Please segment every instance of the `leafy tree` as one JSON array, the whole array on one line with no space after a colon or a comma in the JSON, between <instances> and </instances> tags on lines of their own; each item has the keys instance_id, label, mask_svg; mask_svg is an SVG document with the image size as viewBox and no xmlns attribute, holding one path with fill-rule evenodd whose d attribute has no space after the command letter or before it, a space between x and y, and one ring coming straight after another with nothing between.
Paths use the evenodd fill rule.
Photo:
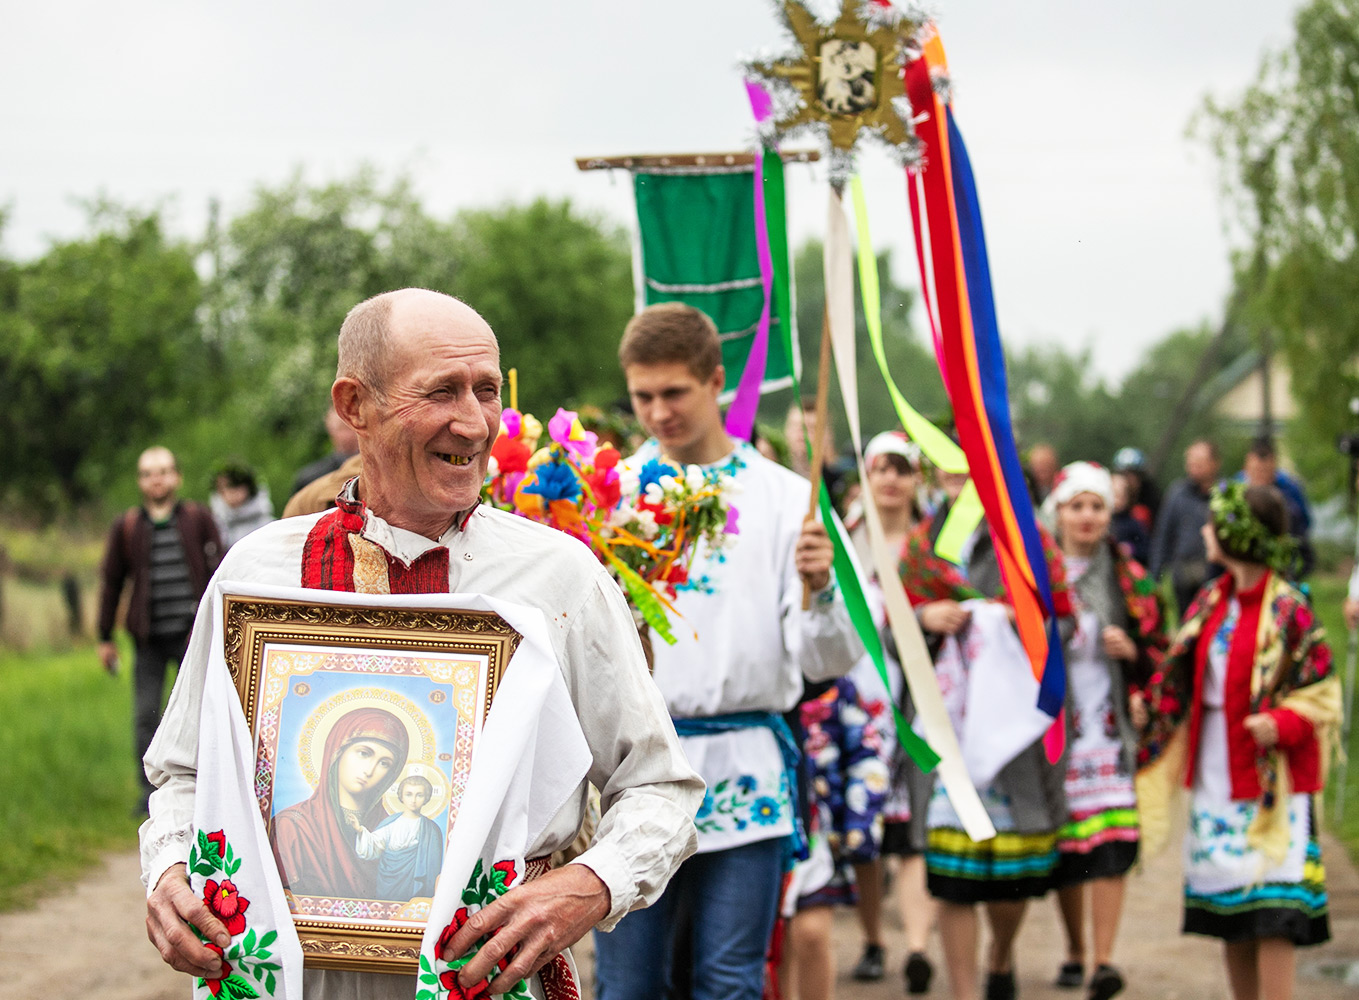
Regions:
<instances>
[{"instance_id":1,"label":"leafy tree","mask_svg":"<svg viewBox=\"0 0 1359 1000\"><path fill-rule=\"evenodd\" d=\"M1290 438L1299 465L1314 487L1333 490L1344 486L1345 466L1332 449L1336 433L1350 429L1349 401L1359 395L1359 312L1352 306L1359 294L1359 0L1312 0L1296 12L1292 45L1264 57L1254 84L1230 103L1208 100L1196 127L1220 158L1224 195L1238 227L1237 282L1247 301L1247 314L1261 333L1276 334L1293 375L1293 391L1303 410Z\"/></svg>"},{"instance_id":2,"label":"leafy tree","mask_svg":"<svg viewBox=\"0 0 1359 1000\"><path fill-rule=\"evenodd\" d=\"M568 200L539 199L527 205L461 212L452 224L458 261L450 290L480 311L498 335L503 366L519 368L519 405L546 420L557 407L582 403L609 404L626 393L616 356L618 342L633 309L630 248L624 231L575 210Z\"/></svg>"},{"instance_id":3,"label":"leafy tree","mask_svg":"<svg viewBox=\"0 0 1359 1000\"><path fill-rule=\"evenodd\" d=\"M58 243L34 262L0 266L0 399L0 437L6 445L7 471L0 488L9 504L50 517L101 493L128 471L128 453L141 450L199 392L205 372L198 350L200 285L190 246L165 237L157 212L140 212L102 203L90 207L91 237Z\"/></svg>"},{"instance_id":4,"label":"leafy tree","mask_svg":"<svg viewBox=\"0 0 1359 1000\"><path fill-rule=\"evenodd\" d=\"M229 223L216 256L223 262L219 280L208 288L215 313L207 325L222 357L223 405L215 419L184 429L191 449L237 454L264 468L277 493L289 485L296 467L329 448L320 424L336 369L336 336L347 310L366 297L399 287L425 287L458 295L484 315L500 339L503 365L520 367L521 405L540 411L577 400L608 401L622 393L613 351L631 310L630 264L626 236L574 211L566 201L468 211L447 222L429 216L404 177L384 185L370 169L347 180L311 187L298 176L277 189L259 188L250 209Z\"/></svg>"},{"instance_id":5,"label":"leafy tree","mask_svg":"<svg viewBox=\"0 0 1359 1000\"><path fill-rule=\"evenodd\" d=\"M453 285L457 254L451 227L428 217L404 177L384 186L367 168L349 179L312 188L298 175L277 189L258 188L251 208L230 222L219 255L224 265L210 297L219 311L209 326L220 339L216 346L224 360L229 410L235 423L260 428L286 443L291 465L328 448L321 425L336 367L336 335L347 311L362 299L393 288L414 285L449 291Z\"/></svg>"},{"instance_id":6,"label":"leafy tree","mask_svg":"<svg viewBox=\"0 0 1359 1000\"><path fill-rule=\"evenodd\" d=\"M909 317L915 294L892 280L890 251L881 253L878 262L884 351L890 373L907 401L936 423L947 424L950 419L949 406L931 349L914 336ZM823 247L820 241L810 240L794 252L793 272L802 369L802 392L809 397L815 394L824 304ZM855 277L857 379L860 397L860 419L865 437L900 425L872 351L862 310L856 268ZM848 429L835 371L831 371L829 398L837 439L842 448L849 446ZM761 407L761 415L769 425L781 427L786 412L793 399L791 391L771 393Z\"/></svg>"},{"instance_id":7,"label":"leafy tree","mask_svg":"<svg viewBox=\"0 0 1359 1000\"><path fill-rule=\"evenodd\" d=\"M1129 441L1129 428L1117 396L1100 380L1090 375L1092 365L1089 347L1076 354L1057 344L1027 347L1007 354L1007 373L1016 438L1021 451L1043 441L1053 446L1063 464L1080 459L1108 463L1116 449Z\"/></svg>"}]
</instances>

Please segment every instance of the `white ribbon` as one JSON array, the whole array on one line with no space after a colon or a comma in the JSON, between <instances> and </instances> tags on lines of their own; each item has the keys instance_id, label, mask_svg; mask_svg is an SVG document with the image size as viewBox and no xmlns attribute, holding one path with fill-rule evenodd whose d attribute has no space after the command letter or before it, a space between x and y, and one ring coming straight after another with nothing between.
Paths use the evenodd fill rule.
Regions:
<instances>
[{"instance_id":1,"label":"white ribbon","mask_svg":"<svg viewBox=\"0 0 1359 1000\"><path fill-rule=\"evenodd\" d=\"M888 551L881 519L869 489L861 493L874 567L884 596L888 619L921 728L929 744L941 757L935 770L966 832L975 842L992 838L996 834L968 774L959 744L942 699L929 652L899 577L896 553ZM839 383L850 427L861 483L868 484L867 471L863 463L854 328L853 277L853 246L840 194L832 187L829 200L824 261L824 273L829 326ZM912 809L924 808L925 803L912 803Z\"/></svg>"}]
</instances>

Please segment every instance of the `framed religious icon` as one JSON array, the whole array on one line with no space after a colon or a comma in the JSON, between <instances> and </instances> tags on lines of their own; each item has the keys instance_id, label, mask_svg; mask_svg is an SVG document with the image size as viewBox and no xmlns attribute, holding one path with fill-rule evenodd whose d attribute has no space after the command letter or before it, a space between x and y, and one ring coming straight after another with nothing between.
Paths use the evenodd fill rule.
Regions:
<instances>
[{"instance_id":1,"label":"framed religious icon","mask_svg":"<svg viewBox=\"0 0 1359 1000\"><path fill-rule=\"evenodd\" d=\"M307 966L377 972L413 973L444 853L468 779L473 751L500 679L521 637L502 618L491 612L318 604L227 595L224 600L225 658L241 700L254 743L254 790L278 865Z\"/></svg>"}]
</instances>

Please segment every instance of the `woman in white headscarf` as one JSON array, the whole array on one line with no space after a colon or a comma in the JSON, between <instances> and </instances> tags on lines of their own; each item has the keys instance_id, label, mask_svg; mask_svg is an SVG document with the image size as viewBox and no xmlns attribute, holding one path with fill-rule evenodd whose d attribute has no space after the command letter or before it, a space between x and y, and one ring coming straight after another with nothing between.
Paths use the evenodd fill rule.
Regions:
<instances>
[{"instance_id":1,"label":"woman in white headscarf","mask_svg":"<svg viewBox=\"0 0 1359 1000\"><path fill-rule=\"evenodd\" d=\"M1114 491L1110 472L1094 463L1074 462L1061 470L1044 505L1062 551L1068 583L1074 591L1077 627L1065 648L1068 674L1066 775L1065 788L1069 818L1058 834L1059 859L1055 879L1068 942L1068 958L1060 969L1057 986L1078 989L1085 981L1085 911L1088 898L1092 920L1095 969L1087 984L1090 1000L1107 1000L1123 990L1123 975L1110 963L1123 902L1125 876L1138 854L1138 817L1134 781L1137 741L1130 700L1156 669L1167 645L1160 602L1143 567L1124 556L1109 534Z\"/></svg>"},{"instance_id":2,"label":"woman in white headscarf","mask_svg":"<svg viewBox=\"0 0 1359 1000\"><path fill-rule=\"evenodd\" d=\"M924 854L925 842L924 810L930 796L931 780L907 756L896 739L892 702L910 714L910 705L904 702L904 679L897 661L888 655L890 689L884 688L871 658L865 656L850 673L881 736L885 762L893 776L883 811L882 855L896 860L895 878L908 955L903 971L908 994L927 992L934 971L926 955L928 937L936 919L937 905L926 890ZM879 512L888 551L903 553L907 540L923 519L918 493L922 485L921 453L919 447L898 430L876 434L865 447L866 486ZM858 913L865 941L862 955L851 973L856 980L875 981L885 976L885 950L882 920L883 863L882 859L854 866L858 887ZM859 518L848 525L861 564L870 575L873 565L866 524ZM875 576L870 579L866 594L880 629L887 623L880 590Z\"/></svg>"}]
</instances>

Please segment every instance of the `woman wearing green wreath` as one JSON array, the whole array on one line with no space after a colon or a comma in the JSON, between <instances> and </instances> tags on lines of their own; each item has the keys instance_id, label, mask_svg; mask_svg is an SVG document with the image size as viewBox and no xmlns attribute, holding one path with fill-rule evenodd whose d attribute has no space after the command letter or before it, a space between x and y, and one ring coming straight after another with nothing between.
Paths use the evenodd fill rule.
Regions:
<instances>
[{"instance_id":1,"label":"woman wearing green wreath","mask_svg":"<svg viewBox=\"0 0 1359 1000\"><path fill-rule=\"evenodd\" d=\"M1293 556L1285 503L1275 487L1229 483L1213 493L1204 534L1208 557L1228 570L1197 594L1163 664L1148 686L1146 713L1134 709L1144 731L1138 789L1147 852L1168 830L1172 783L1181 781L1193 791L1185 849L1185 932L1222 938L1227 975L1234 1000L1286 1000L1294 995L1295 947L1321 943L1329 938L1326 895L1312 797L1321 792L1340 714L1340 689L1321 627L1304 596L1285 579Z\"/></svg>"}]
</instances>

